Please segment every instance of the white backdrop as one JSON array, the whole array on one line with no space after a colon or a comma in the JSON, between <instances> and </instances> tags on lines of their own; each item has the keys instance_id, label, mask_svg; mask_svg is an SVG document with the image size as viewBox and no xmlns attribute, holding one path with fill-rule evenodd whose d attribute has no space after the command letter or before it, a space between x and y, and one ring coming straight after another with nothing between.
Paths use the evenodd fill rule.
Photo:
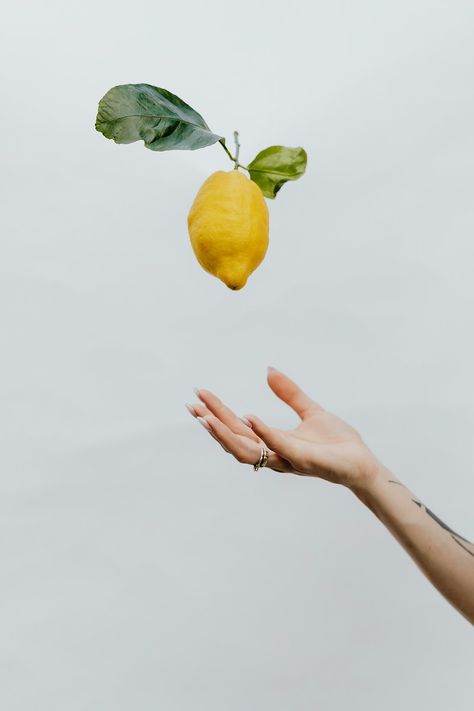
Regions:
<instances>
[{"instance_id":1,"label":"white backdrop","mask_svg":"<svg viewBox=\"0 0 474 711\"><path fill-rule=\"evenodd\" d=\"M468 0L333 1L149 2L26 2L9 6L1 30L2 112L1 228L1 569L0 701L4 711L223 711L403 710L462 711L471 708L473 651L471 627L439 597L374 517L344 490L317 481L253 471L230 460L184 410L194 386L214 388L241 413L254 412L281 427L294 420L265 386L266 364L285 370L324 404L356 425L376 452L436 513L467 538L474 536L474 396L472 315L474 102L472 88L474 7ZM114 84L143 81L170 89L196 108L218 134L240 129L244 162L272 143L305 146L309 156L307 175L271 201L271 246L266 260L242 292L232 292L200 269L189 246L185 217L199 184L214 170L232 167L219 145L196 152L152 153L139 144L118 147L93 130L97 101Z\"/></svg>"}]
</instances>

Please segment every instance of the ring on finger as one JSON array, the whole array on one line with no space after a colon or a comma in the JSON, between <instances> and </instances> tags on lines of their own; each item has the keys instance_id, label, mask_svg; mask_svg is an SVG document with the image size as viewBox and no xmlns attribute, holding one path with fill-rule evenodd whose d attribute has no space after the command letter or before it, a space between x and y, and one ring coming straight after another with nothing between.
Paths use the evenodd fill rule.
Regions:
<instances>
[{"instance_id":1,"label":"ring on finger","mask_svg":"<svg viewBox=\"0 0 474 711\"><path fill-rule=\"evenodd\" d=\"M258 461L253 465L254 471L258 471L261 468L265 467L268 461L269 453L268 449L266 447L262 447L261 450L260 456Z\"/></svg>"}]
</instances>

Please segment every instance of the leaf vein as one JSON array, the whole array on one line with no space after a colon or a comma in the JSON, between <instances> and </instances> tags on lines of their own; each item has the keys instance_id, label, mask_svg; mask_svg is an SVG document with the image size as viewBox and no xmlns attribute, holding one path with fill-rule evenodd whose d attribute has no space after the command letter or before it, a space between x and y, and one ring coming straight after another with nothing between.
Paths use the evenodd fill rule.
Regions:
<instances>
[{"instance_id":1,"label":"leaf vein","mask_svg":"<svg viewBox=\"0 0 474 711\"><path fill-rule=\"evenodd\" d=\"M298 173L282 173L277 171L261 169L251 168L253 167L248 166L248 170L251 172L255 172L264 173L268 175L273 175L281 177L292 177L298 175Z\"/></svg>"},{"instance_id":2,"label":"leaf vein","mask_svg":"<svg viewBox=\"0 0 474 711\"><path fill-rule=\"evenodd\" d=\"M114 119L103 119L98 121L98 123L113 123L117 121L123 120L127 118L154 118L160 120L165 119L169 119L174 122L186 124L200 129L210 133L214 133L208 127L204 127L192 122L181 119L176 118L172 116L167 115L143 114L133 114L112 118Z\"/></svg>"}]
</instances>

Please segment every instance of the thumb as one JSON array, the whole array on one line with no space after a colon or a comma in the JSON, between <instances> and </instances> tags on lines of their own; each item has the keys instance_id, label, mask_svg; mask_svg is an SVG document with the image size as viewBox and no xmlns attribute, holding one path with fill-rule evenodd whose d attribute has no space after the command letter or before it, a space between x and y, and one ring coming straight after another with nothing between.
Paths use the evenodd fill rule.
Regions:
<instances>
[{"instance_id":1,"label":"thumb","mask_svg":"<svg viewBox=\"0 0 474 711\"><path fill-rule=\"evenodd\" d=\"M245 419L249 421L254 432L262 439L266 446L281 457L290 461L294 460L296 453L296 447L287 434L276 429L270 427L257 417L253 415L246 415Z\"/></svg>"},{"instance_id":2,"label":"thumb","mask_svg":"<svg viewBox=\"0 0 474 711\"><path fill-rule=\"evenodd\" d=\"M309 397L298 385L282 372L275 369L269 366L267 378L269 386L277 396L294 410L303 420L321 407Z\"/></svg>"}]
</instances>

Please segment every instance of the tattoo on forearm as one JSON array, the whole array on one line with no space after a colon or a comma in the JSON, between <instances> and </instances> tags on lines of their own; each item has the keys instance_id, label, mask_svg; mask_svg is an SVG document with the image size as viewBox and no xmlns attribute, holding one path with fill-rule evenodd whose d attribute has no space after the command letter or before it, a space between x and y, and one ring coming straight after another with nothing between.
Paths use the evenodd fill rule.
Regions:
<instances>
[{"instance_id":1,"label":"tattoo on forearm","mask_svg":"<svg viewBox=\"0 0 474 711\"><path fill-rule=\"evenodd\" d=\"M456 543L460 546L468 553L473 557L474 557L474 552L473 552L464 545L457 539L455 535L451 534L451 536ZM461 539L464 540L466 539Z\"/></svg>"},{"instance_id":2,"label":"tattoo on forearm","mask_svg":"<svg viewBox=\"0 0 474 711\"><path fill-rule=\"evenodd\" d=\"M454 541L466 551L470 555L474 557L474 552L465 546L462 542L472 545L471 542L466 539L454 531L448 526L435 514L421 502L417 500L412 498L412 500L417 506L428 514L436 523L450 534ZM394 480L389 480L389 484L390 483L396 484L406 488L401 482Z\"/></svg>"},{"instance_id":3,"label":"tattoo on forearm","mask_svg":"<svg viewBox=\"0 0 474 711\"><path fill-rule=\"evenodd\" d=\"M411 500L423 510L435 521L443 528L450 533L454 535L458 538L468 543L470 542L458 534L454 531L448 526L446 524L421 502L414 499Z\"/></svg>"}]
</instances>

